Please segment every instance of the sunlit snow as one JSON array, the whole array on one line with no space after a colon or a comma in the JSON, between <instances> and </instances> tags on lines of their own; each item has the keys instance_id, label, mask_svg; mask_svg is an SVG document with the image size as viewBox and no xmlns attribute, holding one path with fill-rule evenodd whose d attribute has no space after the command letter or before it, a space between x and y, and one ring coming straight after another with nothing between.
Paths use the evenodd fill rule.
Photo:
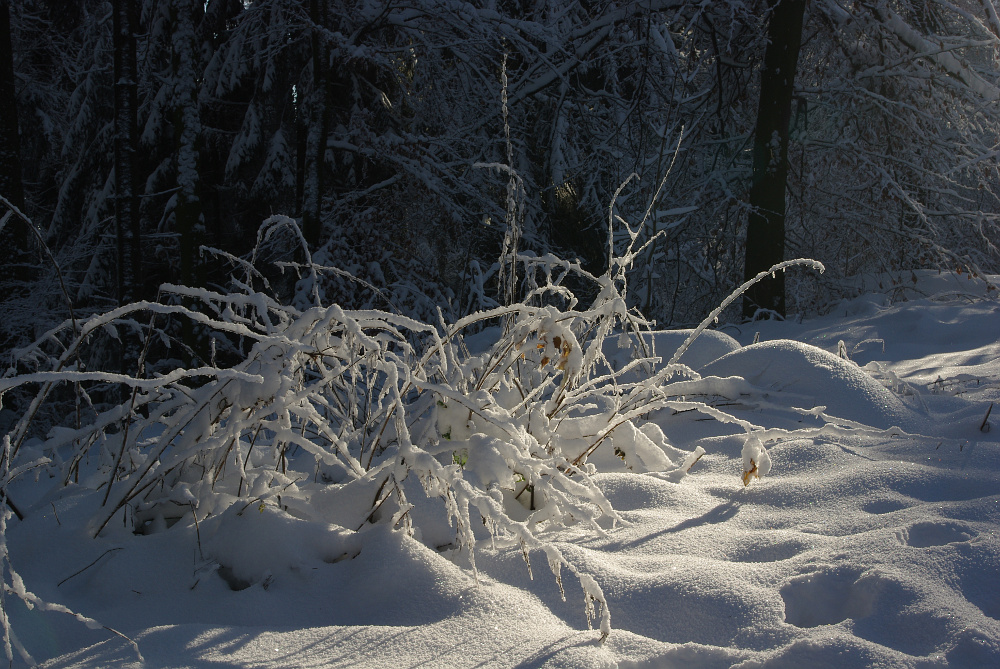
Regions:
<instances>
[{"instance_id":1,"label":"sunlit snow","mask_svg":"<svg viewBox=\"0 0 1000 669\"><path fill-rule=\"evenodd\" d=\"M341 525L360 512L312 499L313 508L328 508L332 525L307 522L269 506L234 507L195 526L192 515L156 520L141 537L115 527L93 540L85 530L98 491L18 480L10 491L26 511L25 521L9 520L7 538L12 561L30 590L135 639L146 664L125 640L61 614L29 610L10 594L4 600L14 631L33 656L47 667L686 667L1000 667L1000 428L1000 406L983 425L987 409L1000 399L1000 303L959 280L927 273L901 303L869 295L841 304L827 318L721 327L686 354L716 406L763 429L797 429L800 436L767 444L771 472L745 487L740 475L745 432L692 411L664 410L649 416L669 444L649 425L625 439L648 450L629 452L649 468L681 461L698 446L707 451L684 478L632 472L605 446L593 454L597 484L625 522L601 535L573 526L546 534L571 564L593 577L608 599L613 632L604 643L587 626L575 576L564 601L540 551L532 551L533 581L517 547L494 550L485 535L477 553L478 583L467 566L385 524L371 527L362 541ZM657 355L667 360L684 335L657 334ZM408 496L415 513L434 514L416 483ZM735 377L755 389L755 402L742 403ZM424 517L416 526L433 533L436 524ZM501 475L482 464L481 479Z\"/></svg>"}]
</instances>

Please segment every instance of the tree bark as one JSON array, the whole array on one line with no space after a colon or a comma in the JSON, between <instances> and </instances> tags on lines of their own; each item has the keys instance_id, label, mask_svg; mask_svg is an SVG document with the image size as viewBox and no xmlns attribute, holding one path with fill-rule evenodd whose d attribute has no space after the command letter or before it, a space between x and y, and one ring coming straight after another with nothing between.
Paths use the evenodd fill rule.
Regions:
<instances>
[{"instance_id":1,"label":"tree bark","mask_svg":"<svg viewBox=\"0 0 1000 669\"><path fill-rule=\"evenodd\" d=\"M0 194L17 207L22 210L25 204L21 170L19 129L15 91L9 0L0 0L0 101L0 178ZM26 235L21 235L26 240Z\"/></svg>"},{"instance_id":2,"label":"tree bark","mask_svg":"<svg viewBox=\"0 0 1000 669\"><path fill-rule=\"evenodd\" d=\"M14 206L23 211L25 207L21 165L21 150L13 64L9 0L0 0L0 193ZM4 251L5 258L0 263L0 302L10 299L24 290L22 282L29 281L34 272L30 269L31 259L29 251L30 236L25 224L20 220L13 218L8 220L0 236L0 246ZM11 343L0 337L0 350L6 350ZM0 207L0 217L7 213L5 207Z\"/></svg>"},{"instance_id":3,"label":"tree bark","mask_svg":"<svg viewBox=\"0 0 1000 669\"><path fill-rule=\"evenodd\" d=\"M117 297L120 304L143 297L141 246L137 195L135 185L135 160L138 142L137 112L136 15L136 4L130 0L113 0L115 148L115 217L117 244Z\"/></svg>"},{"instance_id":4,"label":"tree bark","mask_svg":"<svg viewBox=\"0 0 1000 669\"><path fill-rule=\"evenodd\" d=\"M788 169L787 161L789 130L795 73L801 41L803 17L806 0L769 0L772 13L768 26L768 41L761 78L757 123L754 136L752 184L749 197L750 213L748 223L745 253L745 278L749 279L784 260L785 194ZM752 318L761 310L769 310L784 318L786 308L784 275L780 273L753 285L744 296L743 313L745 318Z\"/></svg>"},{"instance_id":5,"label":"tree bark","mask_svg":"<svg viewBox=\"0 0 1000 669\"><path fill-rule=\"evenodd\" d=\"M314 248L319 243L321 232L322 199L324 187L324 172L327 137L329 128L329 78L327 62L327 50L320 32L325 25L327 13L326 4L323 0L310 0L309 13L312 22L311 47L313 86L310 98L310 122L306 143L306 173L302 203L303 234L308 244Z\"/></svg>"},{"instance_id":6,"label":"tree bark","mask_svg":"<svg viewBox=\"0 0 1000 669\"><path fill-rule=\"evenodd\" d=\"M175 31L172 39L174 88L174 128L176 148L177 191L174 215L176 228L179 235L179 271L181 284L200 287L204 283L203 268L199 260L199 250L204 238L205 230L199 193L200 180L199 163L199 147L202 131L198 105L194 16L194 4L188 0L180 0L176 6L177 12L171 17L175 22Z\"/></svg>"}]
</instances>

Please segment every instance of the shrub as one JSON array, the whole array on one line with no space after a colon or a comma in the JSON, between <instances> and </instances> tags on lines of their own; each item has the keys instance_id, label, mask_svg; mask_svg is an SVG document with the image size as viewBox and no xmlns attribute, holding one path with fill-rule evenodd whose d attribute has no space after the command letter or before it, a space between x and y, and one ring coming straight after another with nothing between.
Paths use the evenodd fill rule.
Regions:
<instances>
[{"instance_id":1,"label":"shrub","mask_svg":"<svg viewBox=\"0 0 1000 669\"><path fill-rule=\"evenodd\" d=\"M507 251L522 269L522 300L433 326L389 311L350 311L321 303L315 287L320 269L309 261L298 267L312 302L299 307L282 304L269 293L267 280L251 263L222 254L235 268L231 293L164 284L160 301L132 303L82 321L68 321L16 355L23 372L0 379L0 393L32 383L40 387L27 412L5 440L3 486L27 468L46 466L65 483L74 479L103 492L90 529L97 537L114 521L152 532L190 513L197 522L235 523L248 507L339 526L338 534L356 555L369 525L386 524L417 536L475 570L478 540L520 548L530 571L530 552L542 551L562 592L563 568L580 580L588 625L597 617L603 640L610 633L608 602L596 581L569 562L547 536L547 529L579 524L598 534L622 521L594 481L589 456L606 443L634 469L686 471L702 450L677 465L666 456L663 433L640 425L649 412L666 407L697 408L718 419L737 420L691 395L711 394L715 386L678 361L686 346L722 311L721 305L663 367L640 333L651 325L626 306L626 270L633 255L631 244L600 278L558 257L516 256L516 246ZM25 440L33 416L61 383L86 399L95 385L122 387L123 402L106 407L84 402L89 420L54 430L30 449ZM131 340L139 355L137 376L82 368L79 352L103 339ZM451 540L441 543L439 531L422 532L404 483L418 480L428 498L439 500L452 530ZM178 318L196 341L182 356L193 361L157 374L144 364L152 347L169 351ZM597 285L597 298L584 308L562 281L573 273ZM605 343L632 350L631 361L617 369L605 355ZM259 241L281 226L297 230L292 220L273 216L262 225ZM215 555L221 575L239 578L222 554ZM30 593L17 584L6 589L29 601Z\"/></svg>"}]
</instances>

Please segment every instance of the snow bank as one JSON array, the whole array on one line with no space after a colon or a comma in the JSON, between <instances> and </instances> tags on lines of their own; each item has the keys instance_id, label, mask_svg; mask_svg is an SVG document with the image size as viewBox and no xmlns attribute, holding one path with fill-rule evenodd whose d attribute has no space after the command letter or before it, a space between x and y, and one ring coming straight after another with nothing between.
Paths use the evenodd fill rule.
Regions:
<instances>
[{"instance_id":1,"label":"snow bank","mask_svg":"<svg viewBox=\"0 0 1000 669\"><path fill-rule=\"evenodd\" d=\"M773 393L790 396L790 405L803 409L825 406L825 414L881 429L896 427L912 430L922 427L922 418L909 408L895 395L855 364L814 346L790 340L778 340L754 344L729 353L702 368L700 372L705 376L739 376L758 387ZM776 402L782 402L780 395L771 399Z\"/></svg>"},{"instance_id":2,"label":"snow bank","mask_svg":"<svg viewBox=\"0 0 1000 669\"><path fill-rule=\"evenodd\" d=\"M1000 393L1000 357L987 354L1000 332L1000 312L991 304L958 302L923 313L912 304L883 307L851 321L767 324L769 334L803 333L835 344L852 327L859 337L878 329L886 337L885 371L903 376L906 369L980 369L980 382L950 393L912 382L911 387L948 439L844 431L769 444L772 473L744 489L737 457L747 438L688 413L660 412L641 432L658 445L662 429L676 445L704 447L707 452L680 484L653 474L601 473L591 478L625 522L601 536L578 524L545 533L545 538L602 587L612 609L614 630L602 646L597 631L582 631L581 594L567 586L565 602L536 550L533 580L517 545L491 550L487 532L477 528L479 581L442 552L380 524L359 535L361 553L351 558L332 522L354 522L362 509L339 509L342 501L302 481L312 513L329 514L325 526L250 505L241 518L233 510L201 522L201 546L190 512L167 529L137 538L120 526L95 540L77 528L97 494L72 485L34 502L22 478L11 489L28 509L25 522L11 521L8 542L29 588L133 636L152 667L251 666L264 669L292 666L607 667L838 667L1000 667L1000 515L1000 429L981 433L969 418ZM767 425L795 406L827 405L829 414L874 426L918 424L921 415L863 370L815 347L782 339L731 351L703 368L701 373L744 374L768 401L724 402L736 417ZM4 602L23 641L47 668L142 667L127 642L50 613L29 611L9 597ZM235 591L215 565L240 562L256 582ZM945 355L935 353L951 328L960 328L963 351L954 343Z\"/></svg>"}]
</instances>

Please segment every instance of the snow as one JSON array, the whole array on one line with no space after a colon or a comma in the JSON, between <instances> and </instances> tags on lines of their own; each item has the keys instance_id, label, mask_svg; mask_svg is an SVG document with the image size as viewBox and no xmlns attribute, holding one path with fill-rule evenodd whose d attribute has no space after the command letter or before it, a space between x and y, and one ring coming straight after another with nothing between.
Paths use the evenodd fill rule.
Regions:
<instances>
[{"instance_id":1,"label":"snow","mask_svg":"<svg viewBox=\"0 0 1000 669\"><path fill-rule=\"evenodd\" d=\"M126 640L57 612L29 610L9 592L2 601L20 640L44 667L385 667L416 666L493 667L1000 667L1000 430L979 430L989 405L1000 400L1000 305L996 300L939 286L927 275L904 303L867 295L842 304L828 316L801 322L767 322L706 332L679 360L701 376L702 387L739 391L733 396L702 397L742 420L768 428L818 428L765 443L771 471L743 486L740 456L755 446L740 425L707 420L699 412L661 409L644 426L612 435L653 473L635 474L604 445L593 456L596 484L624 522L597 535L585 523L542 533L580 573L592 576L610 605L612 633L602 645L599 630L588 631L577 577L564 569L565 601L541 551L530 551L533 580L517 546L493 548L487 534L476 529L478 579L462 560L381 523L353 533L364 507L343 508L337 495L315 491L311 511L329 509L328 525L262 504L236 505L197 524L182 500L151 518L144 536L112 526L95 540L84 529L103 491L39 485L28 475L11 484L11 494L26 511L25 521L8 520L6 547L28 590L133 638L145 659L144 665ZM689 333L649 334L663 365ZM682 479L654 471L685 460L697 446L706 452ZM483 480L502 478L501 447L494 458L472 463ZM404 491L415 515L431 513L418 484ZM611 336L604 347L612 366L624 351ZM432 534L433 522L414 523ZM368 478L350 485L374 487Z\"/></svg>"},{"instance_id":2,"label":"snow","mask_svg":"<svg viewBox=\"0 0 1000 669\"><path fill-rule=\"evenodd\" d=\"M738 376L760 388L773 392L779 392L801 408L808 409L817 406L826 406L826 414L880 428L920 422L897 397L856 365L818 347L790 340L776 340L753 344L732 352L701 368L700 372L705 376Z\"/></svg>"}]
</instances>

